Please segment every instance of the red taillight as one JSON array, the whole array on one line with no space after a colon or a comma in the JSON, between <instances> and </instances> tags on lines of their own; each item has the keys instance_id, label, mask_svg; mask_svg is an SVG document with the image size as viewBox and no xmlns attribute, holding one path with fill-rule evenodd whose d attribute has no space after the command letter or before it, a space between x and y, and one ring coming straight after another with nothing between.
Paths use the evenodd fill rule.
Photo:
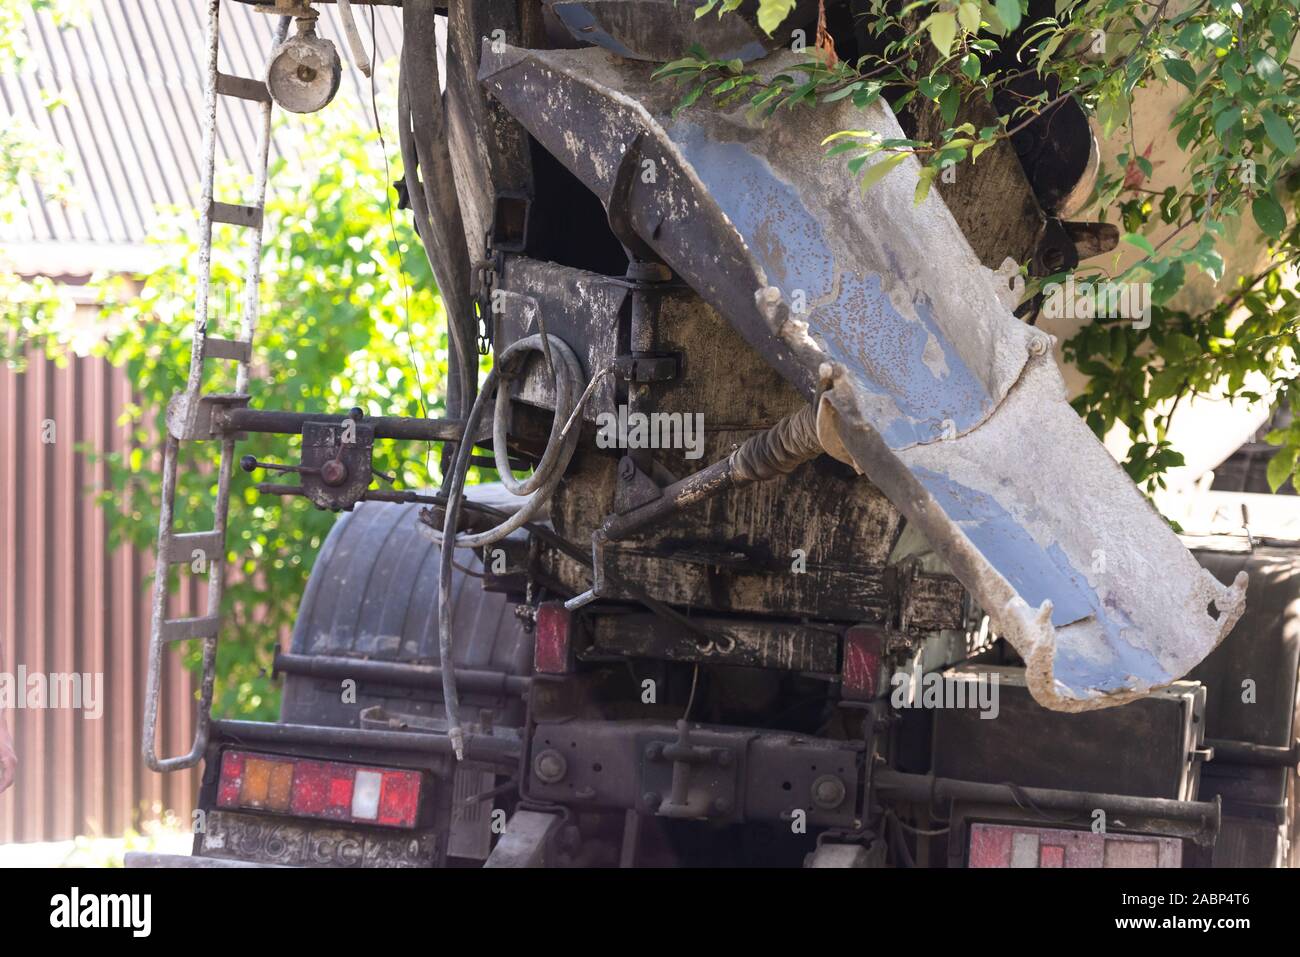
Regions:
<instances>
[{"instance_id":1,"label":"red taillight","mask_svg":"<svg viewBox=\"0 0 1300 957\"><path fill-rule=\"evenodd\" d=\"M883 629L868 625L855 625L845 630L843 640L843 655L841 669L841 696L846 699L862 701L873 699L878 694L885 646Z\"/></svg>"},{"instance_id":2,"label":"red taillight","mask_svg":"<svg viewBox=\"0 0 1300 957\"><path fill-rule=\"evenodd\" d=\"M223 754L217 801L219 807L277 811L299 816L412 829L417 821L423 780L420 772L370 767L229 750Z\"/></svg>"},{"instance_id":3,"label":"red taillight","mask_svg":"<svg viewBox=\"0 0 1300 957\"><path fill-rule=\"evenodd\" d=\"M420 782L418 777L399 776L390 772L385 774L378 815L378 823L393 826L411 826L405 823L409 819L413 822L418 802Z\"/></svg>"},{"instance_id":4,"label":"red taillight","mask_svg":"<svg viewBox=\"0 0 1300 957\"><path fill-rule=\"evenodd\" d=\"M573 670L571 637L572 633L572 614L561 602L544 602L537 607L535 637L535 670L542 674L567 674Z\"/></svg>"},{"instance_id":5,"label":"red taillight","mask_svg":"<svg viewBox=\"0 0 1300 957\"><path fill-rule=\"evenodd\" d=\"M1181 867L1182 843L1180 839L1153 835L1096 833L1088 831L983 823L974 823L970 825L969 868L1042 868Z\"/></svg>"}]
</instances>

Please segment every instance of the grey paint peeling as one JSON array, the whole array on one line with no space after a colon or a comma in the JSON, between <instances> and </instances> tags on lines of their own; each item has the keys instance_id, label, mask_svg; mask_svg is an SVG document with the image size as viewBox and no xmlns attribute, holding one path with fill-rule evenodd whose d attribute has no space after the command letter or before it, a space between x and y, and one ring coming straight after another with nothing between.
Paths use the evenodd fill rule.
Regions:
<instances>
[{"instance_id":1,"label":"grey paint peeling","mask_svg":"<svg viewBox=\"0 0 1300 957\"><path fill-rule=\"evenodd\" d=\"M742 143L713 140L697 125L683 117L666 128L702 180L711 197L735 227L770 282L791 297L797 289L806 297L812 333L829 357L856 373L862 386L885 400L872 424L895 449L934 439L949 427L961 432L973 427L991 413L996 399L967 365L933 320L933 304L923 292L912 302L913 318L905 317L885 293L880 274L845 271L833 255L825 230L803 203L796 188L781 179L763 158L750 152Z\"/></svg>"}]
</instances>

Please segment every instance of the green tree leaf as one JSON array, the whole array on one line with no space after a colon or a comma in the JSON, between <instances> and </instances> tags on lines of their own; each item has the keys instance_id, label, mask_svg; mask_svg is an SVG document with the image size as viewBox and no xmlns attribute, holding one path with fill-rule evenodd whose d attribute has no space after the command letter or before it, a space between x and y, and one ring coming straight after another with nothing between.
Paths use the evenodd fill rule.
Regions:
<instances>
[{"instance_id":1,"label":"green tree leaf","mask_svg":"<svg viewBox=\"0 0 1300 957\"><path fill-rule=\"evenodd\" d=\"M1265 234L1271 237L1278 237L1286 227L1286 214L1275 198L1270 193L1262 193L1254 199L1251 208L1253 217L1256 223Z\"/></svg>"},{"instance_id":2,"label":"green tree leaf","mask_svg":"<svg viewBox=\"0 0 1300 957\"><path fill-rule=\"evenodd\" d=\"M1297 147L1295 136L1290 124L1277 115L1272 109L1266 107L1259 113L1268 138L1279 151L1288 157L1295 154Z\"/></svg>"},{"instance_id":3,"label":"green tree leaf","mask_svg":"<svg viewBox=\"0 0 1300 957\"><path fill-rule=\"evenodd\" d=\"M1021 20L1021 12L1019 0L996 0L995 8L999 18L1008 31L1013 31L1019 27Z\"/></svg>"},{"instance_id":4,"label":"green tree leaf","mask_svg":"<svg viewBox=\"0 0 1300 957\"><path fill-rule=\"evenodd\" d=\"M1185 60L1173 58L1166 58L1162 62L1169 76L1190 90L1194 91L1196 84L1196 70Z\"/></svg>"},{"instance_id":5,"label":"green tree leaf","mask_svg":"<svg viewBox=\"0 0 1300 957\"><path fill-rule=\"evenodd\" d=\"M949 56L957 29L956 14L951 11L933 13L926 22L932 44L944 58Z\"/></svg>"},{"instance_id":6,"label":"green tree leaf","mask_svg":"<svg viewBox=\"0 0 1300 957\"><path fill-rule=\"evenodd\" d=\"M796 5L796 0L761 0L758 13L759 26L770 36L790 14Z\"/></svg>"},{"instance_id":7,"label":"green tree leaf","mask_svg":"<svg viewBox=\"0 0 1300 957\"><path fill-rule=\"evenodd\" d=\"M864 193L873 185L879 181L893 169L907 159L909 153L896 153L876 162L867 169L860 182L860 190Z\"/></svg>"},{"instance_id":8,"label":"green tree leaf","mask_svg":"<svg viewBox=\"0 0 1300 957\"><path fill-rule=\"evenodd\" d=\"M1139 248L1149 256L1155 255L1155 249L1151 242L1145 236L1131 232L1123 235L1121 240Z\"/></svg>"},{"instance_id":9,"label":"green tree leaf","mask_svg":"<svg viewBox=\"0 0 1300 957\"><path fill-rule=\"evenodd\" d=\"M1272 492L1276 493L1287 481L1294 474L1297 454L1297 447L1283 447L1269 459L1266 471L1266 477Z\"/></svg>"},{"instance_id":10,"label":"green tree leaf","mask_svg":"<svg viewBox=\"0 0 1300 957\"><path fill-rule=\"evenodd\" d=\"M914 205L919 205L924 201L930 190L934 179L937 175L939 171L939 167L935 166L924 166L919 172L918 182L914 192Z\"/></svg>"},{"instance_id":11,"label":"green tree leaf","mask_svg":"<svg viewBox=\"0 0 1300 957\"><path fill-rule=\"evenodd\" d=\"M978 33L981 19L979 3L968 0L962 0L958 6L957 15L963 29L969 33Z\"/></svg>"}]
</instances>

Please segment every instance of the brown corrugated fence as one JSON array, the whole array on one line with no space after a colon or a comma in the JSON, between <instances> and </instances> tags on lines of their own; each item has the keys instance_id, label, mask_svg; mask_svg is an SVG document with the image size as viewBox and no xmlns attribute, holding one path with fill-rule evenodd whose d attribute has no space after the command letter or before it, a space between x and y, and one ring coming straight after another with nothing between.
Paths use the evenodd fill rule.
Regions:
<instances>
[{"instance_id":1,"label":"brown corrugated fence","mask_svg":"<svg viewBox=\"0 0 1300 957\"><path fill-rule=\"evenodd\" d=\"M104 513L92 495L107 482L107 469L79 451L82 445L106 451L126 449L129 435L116 421L131 392L123 373L97 358L71 358L63 369L41 356L33 356L25 373L0 367L0 671L15 675L22 664L29 674L103 673L102 716L90 721L77 709L9 710L3 715L13 733L20 764L16 785L0 797L0 843L64 840L79 835L119 835L171 808L188 821L197 778L193 771L162 775L147 770L138 754L147 654L152 556L127 547L110 550ZM160 746L165 755L187 751L193 729L192 684L177 654L171 654L160 711ZM188 576L172 612L196 614L198 579Z\"/></svg>"}]
</instances>

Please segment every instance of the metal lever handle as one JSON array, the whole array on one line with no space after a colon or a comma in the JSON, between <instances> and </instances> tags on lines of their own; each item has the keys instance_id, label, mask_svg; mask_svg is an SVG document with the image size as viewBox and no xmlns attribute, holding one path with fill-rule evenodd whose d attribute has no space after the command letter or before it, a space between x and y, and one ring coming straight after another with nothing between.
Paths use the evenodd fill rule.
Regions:
<instances>
[{"instance_id":1,"label":"metal lever handle","mask_svg":"<svg viewBox=\"0 0 1300 957\"><path fill-rule=\"evenodd\" d=\"M286 465L278 463L258 461L253 455L245 455L240 460L240 466L243 471L250 473L257 469L270 470L310 475L317 475L321 474L321 469L314 467L309 467Z\"/></svg>"}]
</instances>

